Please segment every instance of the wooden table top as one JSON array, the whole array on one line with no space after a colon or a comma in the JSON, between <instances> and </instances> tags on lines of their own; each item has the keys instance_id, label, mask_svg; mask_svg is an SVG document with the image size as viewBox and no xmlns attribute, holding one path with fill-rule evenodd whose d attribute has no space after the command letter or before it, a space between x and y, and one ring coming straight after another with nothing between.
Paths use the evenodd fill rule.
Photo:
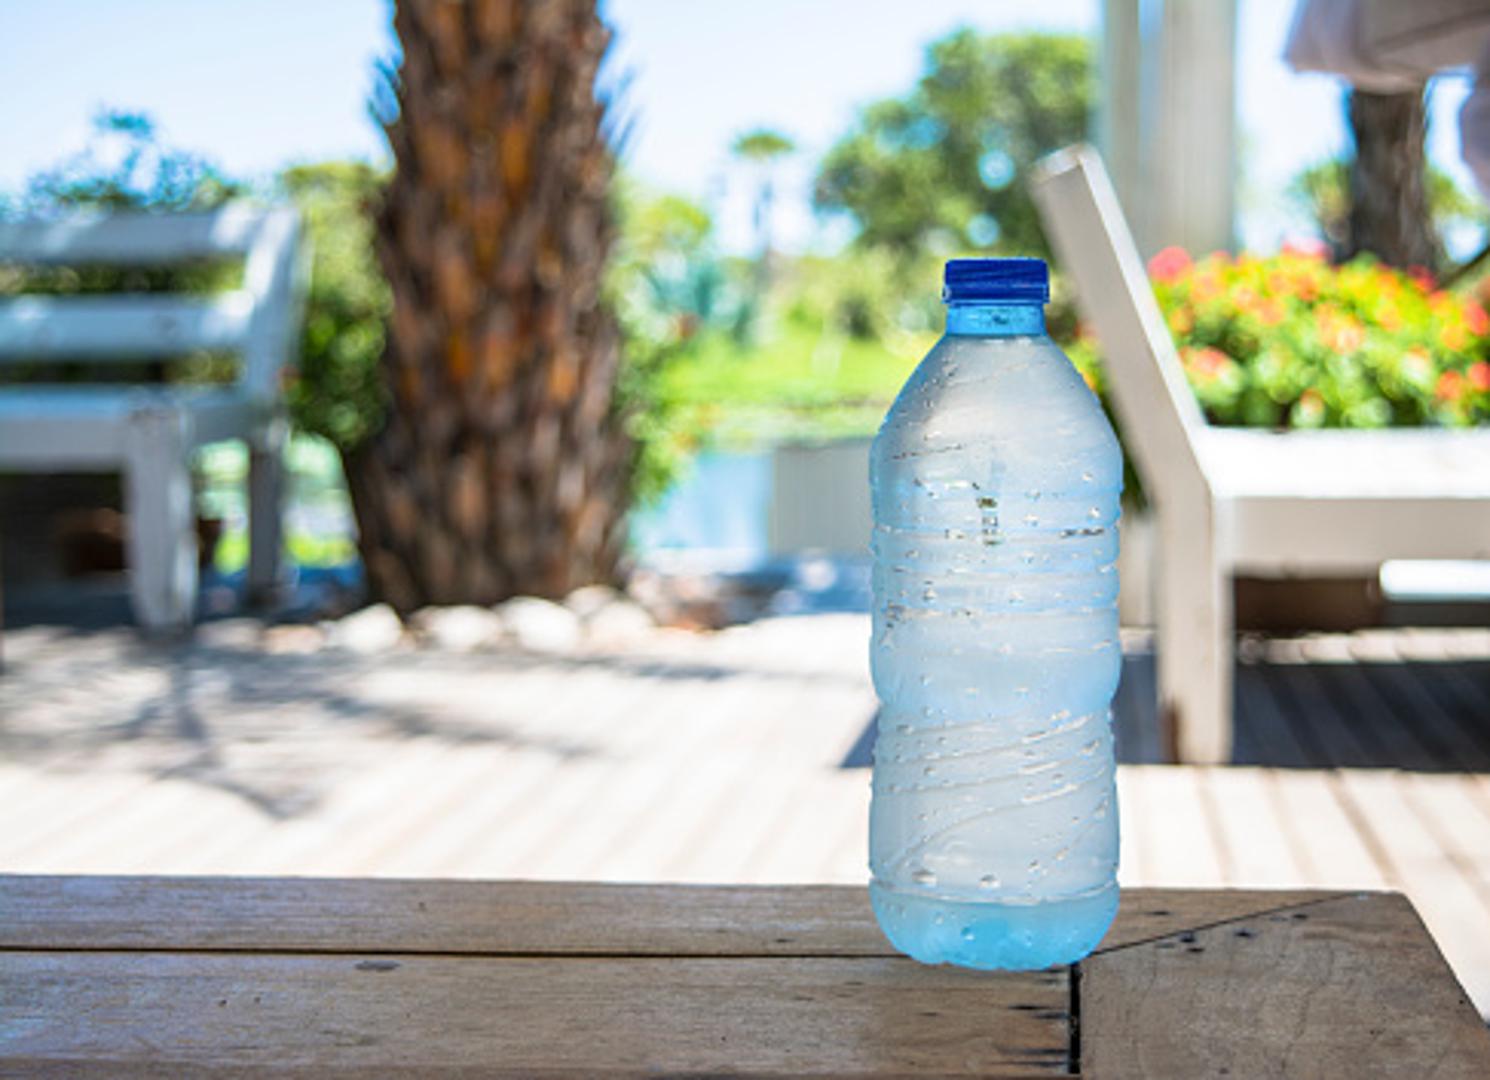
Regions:
<instances>
[{"instance_id":1,"label":"wooden table top","mask_svg":"<svg viewBox=\"0 0 1490 1080\"><path fill-rule=\"evenodd\" d=\"M1097 953L1074 967L995 975L920 966L891 952L875 928L864 890L844 887L723 887L385 880L0 876L0 1075L430 1075L587 1076L730 1073L735 1075L934 1076L1490 1076L1490 1037L1405 897L1388 893L1141 889L1125 891L1118 920Z\"/></svg>"}]
</instances>

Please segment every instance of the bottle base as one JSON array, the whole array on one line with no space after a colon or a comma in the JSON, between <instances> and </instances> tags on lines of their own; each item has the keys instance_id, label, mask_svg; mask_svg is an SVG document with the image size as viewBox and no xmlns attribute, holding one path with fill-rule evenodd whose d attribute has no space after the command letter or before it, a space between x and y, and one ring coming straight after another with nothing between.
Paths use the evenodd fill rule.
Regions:
<instances>
[{"instance_id":1,"label":"bottle base","mask_svg":"<svg viewBox=\"0 0 1490 1080\"><path fill-rule=\"evenodd\" d=\"M881 929L895 949L924 964L945 964L982 970L1037 970L1082 959L1096 947L1116 915L1119 897L1117 883L1070 898L1025 903L971 902L890 890L874 880L870 885L870 901Z\"/></svg>"}]
</instances>

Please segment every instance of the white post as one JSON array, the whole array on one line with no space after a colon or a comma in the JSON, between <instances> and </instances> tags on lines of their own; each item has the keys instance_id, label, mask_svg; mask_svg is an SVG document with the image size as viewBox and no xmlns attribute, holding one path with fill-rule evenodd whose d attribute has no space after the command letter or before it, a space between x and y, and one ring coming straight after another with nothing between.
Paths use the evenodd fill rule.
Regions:
<instances>
[{"instance_id":1,"label":"white post","mask_svg":"<svg viewBox=\"0 0 1490 1080\"><path fill-rule=\"evenodd\" d=\"M1139 241L1140 247L1146 250L1146 220L1149 200L1143 196L1143 162L1146 138L1143 107L1144 91L1142 0L1104 0L1102 11L1100 73L1095 138L1130 228Z\"/></svg>"},{"instance_id":2,"label":"white post","mask_svg":"<svg viewBox=\"0 0 1490 1080\"><path fill-rule=\"evenodd\" d=\"M1165 246L1178 245L1198 255L1233 246L1236 156L1235 86L1236 0L1103 0L1102 74L1097 113L1097 139L1141 254L1146 258Z\"/></svg>"},{"instance_id":3,"label":"white post","mask_svg":"<svg viewBox=\"0 0 1490 1080\"><path fill-rule=\"evenodd\" d=\"M1159 553L1157 641L1157 676L1161 734L1168 760L1188 764L1227 764L1230 760L1232 748L1232 615L1230 570L1219 545L1223 543L1224 523L1218 519L1225 507L1210 499L1202 487L1186 484L1159 506Z\"/></svg>"},{"instance_id":4,"label":"white post","mask_svg":"<svg viewBox=\"0 0 1490 1080\"><path fill-rule=\"evenodd\" d=\"M130 415L125 430L125 474L128 557L132 597L139 623L149 632L178 632L189 627L193 619L198 575L198 554L189 455L191 444L188 428L190 421L183 411L165 402L144 406Z\"/></svg>"},{"instance_id":5,"label":"white post","mask_svg":"<svg viewBox=\"0 0 1490 1080\"><path fill-rule=\"evenodd\" d=\"M1154 249L1175 244L1197 255L1232 248L1234 236L1236 0L1164 0L1156 52L1150 61L1159 65L1161 90L1152 101L1155 109L1153 152L1145 157L1150 169L1146 190L1152 194L1147 239Z\"/></svg>"}]
</instances>

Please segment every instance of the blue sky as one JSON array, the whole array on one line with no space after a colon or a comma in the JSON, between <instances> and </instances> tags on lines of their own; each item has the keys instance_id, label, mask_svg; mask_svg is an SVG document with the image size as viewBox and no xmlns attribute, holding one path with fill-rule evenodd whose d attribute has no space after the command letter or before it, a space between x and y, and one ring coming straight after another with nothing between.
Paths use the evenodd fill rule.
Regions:
<instances>
[{"instance_id":1,"label":"blue sky","mask_svg":"<svg viewBox=\"0 0 1490 1080\"><path fill-rule=\"evenodd\" d=\"M386 152L364 109L374 61L392 48L386 0L51 0L45 3L0 0L0 188L13 189L30 173L81 147L91 115L103 105L150 112L171 145L205 154L233 174L263 177L288 162L339 156L382 157ZM781 178L776 231L789 248L833 243L813 219L806 198L813 162L869 99L901 92L915 81L925 43L962 22L986 30L1044 28L1096 33L1098 0L1043 0L1038 6L1011 0L764 0L701 3L696 0L602 0L604 14L619 32L614 62L634 76L627 101L638 122L627 165L645 180L708 200L718 215L727 247L744 247L749 237L747 182L729 167L728 144L740 130L764 124L792 133L802 149ZM1339 85L1325 76L1294 76L1278 59L1294 0L1240 0L1238 86L1244 177L1241 199L1243 237L1253 247L1270 248L1299 227L1282 206L1281 188L1301 166L1341 148L1344 138ZM1468 83L1451 76L1435 92L1429 152L1469 186L1458 155L1454 118Z\"/></svg>"}]
</instances>

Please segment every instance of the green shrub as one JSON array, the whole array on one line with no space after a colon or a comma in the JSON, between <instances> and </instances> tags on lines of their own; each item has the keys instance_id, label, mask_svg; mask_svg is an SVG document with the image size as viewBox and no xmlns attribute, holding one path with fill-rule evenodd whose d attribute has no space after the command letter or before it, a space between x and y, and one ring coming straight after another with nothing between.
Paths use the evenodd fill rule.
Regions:
<instances>
[{"instance_id":1,"label":"green shrub","mask_svg":"<svg viewBox=\"0 0 1490 1080\"><path fill-rule=\"evenodd\" d=\"M1190 384L1209 421L1219 425L1277 428L1373 428L1426 425L1465 426L1490 420L1490 318L1477 300L1438 289L1424 272L1404 273L1365 257L1334 267L1318 253L1289 249L1271 257L1211 255L1197 261L1173 247L1157 254L1148 265L1154 290ZM1067 348L1094 389L1104 390L1098 347L1080 332Z\"/></svg>"}]
</instances>

